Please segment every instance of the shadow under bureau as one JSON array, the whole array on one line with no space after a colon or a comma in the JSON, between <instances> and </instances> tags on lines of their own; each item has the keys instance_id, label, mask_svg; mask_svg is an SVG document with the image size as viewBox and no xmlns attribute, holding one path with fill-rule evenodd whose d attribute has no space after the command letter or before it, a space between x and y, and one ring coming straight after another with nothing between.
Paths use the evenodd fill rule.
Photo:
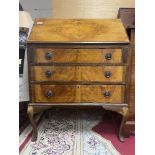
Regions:
<instances>
[{"instance_id":1,"label":"shadow under bureau","mask_svg":"<svg viewBox=\"0 0 155 155\"><path fill-rule=\"evenodd\" d=\"M33 132L32 141L36 141L37 137L37 128L33 116L39 106L42 109L48 106L52 106L63 105L67 106L71 105L74 106L101 106L105 109L115 111L122 115L122 120L119 131L119 137L122 142L123 140L122 129L128 114L128 97L129 95L128 88L130 80L130 58L131 53L129 50L129 41L123 25L119 19L58 19L60 20L52 19L36 19L33 26L31 33L28 39L28 57L29 79L29 86L30 102L28 108L28 115L33 128Z\"/></svg>"}]
</instances>

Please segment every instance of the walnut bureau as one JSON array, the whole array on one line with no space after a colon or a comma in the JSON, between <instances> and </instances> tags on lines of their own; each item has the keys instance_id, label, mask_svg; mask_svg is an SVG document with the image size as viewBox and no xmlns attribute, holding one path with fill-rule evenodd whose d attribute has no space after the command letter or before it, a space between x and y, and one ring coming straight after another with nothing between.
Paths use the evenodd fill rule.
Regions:
<instances>
[{"instance_id":1,"label":"walnut bureau","mask_svg":"<svg viewBox=\"0 0 155 155\"><path fill-rule=\"evenodd\" d=\"M119 131L119 137L122 142L123 140L122 129L124 124L125 124L128 113L128 88L130 80L130 61L129 40L123 25L119 19L46 19L36 19L27 43L28 53L29 83L29 87L30 101L27 112L33 129L32 141L36 141L37 137L37 128L33 117L35 108L41 107L62 105L69 106L101 106L105 109L115 111L122 115L122 120Z\"/></svg>"}]
</instances>

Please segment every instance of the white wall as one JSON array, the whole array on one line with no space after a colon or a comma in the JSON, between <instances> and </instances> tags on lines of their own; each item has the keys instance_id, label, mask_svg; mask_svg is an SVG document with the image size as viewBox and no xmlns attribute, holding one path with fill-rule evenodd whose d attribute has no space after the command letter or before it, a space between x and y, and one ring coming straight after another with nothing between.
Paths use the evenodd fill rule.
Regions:
<instances>
[{"instance_id":1,"label":"white wall","mask_svg":"<svg viewBox=\"0 0 155 155\"><path fill-rule=\"evenodd\" d=\"M24 10L30 13L33 19L36 18L43 18L45 17L50 18L52 13L51 12L51 0L20 0L20 2Z\"/></svg>"},{"instance_id":2,"label":"white wall","mask_svg":"<svg viewBox=\"0 0 155 155\"><path fill-rule=\"evenodd\" d=\"M56 18L115 18L117 17L118 9L121 7L134 7L135 3L135 1L133 0L20 0L21 3L24 9L30 13L33 19L36 18L40 18L44 17L51 18L49 17Z\"/></svg>"},{"instance_id":3,"label":"white wall","mask_svg":"<svg viewBox=\"0 0 155 155\"><path fill-rule=\"evenodd\" d=\"M118 9L121 7L134 7L134 0L52 0L52 17L55 18L115 18L117 17Z\"/></svg>"}]
</instances>

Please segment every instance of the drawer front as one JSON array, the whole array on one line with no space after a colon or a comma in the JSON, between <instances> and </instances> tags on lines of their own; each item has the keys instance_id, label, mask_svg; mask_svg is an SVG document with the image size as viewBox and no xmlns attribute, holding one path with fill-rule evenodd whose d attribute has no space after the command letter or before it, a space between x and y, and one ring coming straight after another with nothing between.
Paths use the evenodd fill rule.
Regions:
<instances>
[{"instance_id":1,"label":"drawer front","mask_svg":"<svg viewBox=\"0 0 155 155\"><path fill-rule=\"evenodd\" d=\"M41 63L80 63L121 63L122 61L122 50L120 49L60 49L42 48L37 48L33 50L32 62Z\"/></svg>"},{"instance_id":2,"label":"drawer front","mask_svg":"<svg viewBox=\"0 0 155 155\"><path fill-rule=\"evenodd\" d=\"M126 68L125 66L68 66L64 67L56 66L31 66L31 81L68 81L66 82L73 81L80 81L99 82L125 82Z\"/></svg>"},{"instance_id":3,"label":"drawer front","mask_svg":"<svg viewBox=\"0 0 155 155\"><path fill-rule=\"evenodd\" d=\"M119 104L124 102L124 91L125 89L123 85L45 85L33 84L31 85L32 93L32 102L47 103L92 103L119 103Z\"/></svg>"}]
</instances>

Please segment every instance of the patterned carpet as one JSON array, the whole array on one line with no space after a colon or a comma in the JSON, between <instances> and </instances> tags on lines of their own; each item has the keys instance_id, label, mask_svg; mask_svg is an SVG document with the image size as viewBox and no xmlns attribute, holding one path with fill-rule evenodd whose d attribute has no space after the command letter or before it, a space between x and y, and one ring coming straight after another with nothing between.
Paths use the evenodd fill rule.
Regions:
<instances>
[{"instance_id":1,"label":"patterned carpet","mask_svg":"<svg viewBox=\"0 0 155 155\"><path fill-rule=\"evenodd\" d=\"M114 147L111 142L102 137L96 133L92 131L92 128L98 124L102 119L102 112L104 111L99 110L91 111L93 110L88 110L62 109L55 109L57 110L53 110L49 113L51 114L48 119L43 118L39 124L38 127L38 138L36 142L31 142L30 138L32 134L32 130L30 126L28 126L25 130L20 136L20 155L120 155L120 154Z\"/></svg>"},{"instance_id":2,"label":"patterned carpet","mask_svg":"<svg viewBox=\"0 0 155 155\"><path fill-rule=\"evenodd\" d=\"M125 138L125 141L123 143L119 141L118 135L119 125L118 121L119 121L117 116L116 115L112 116L110 114L109 118L107 114L106 117L103 117L102 121L98 124L95 126L94 126L92 130L101 136L107 139L108 140L110 140L115 148L121 153L119 154L126 155L135 155L135 136L131 134L129 138Z\"/></svg>"}]
</instances>

